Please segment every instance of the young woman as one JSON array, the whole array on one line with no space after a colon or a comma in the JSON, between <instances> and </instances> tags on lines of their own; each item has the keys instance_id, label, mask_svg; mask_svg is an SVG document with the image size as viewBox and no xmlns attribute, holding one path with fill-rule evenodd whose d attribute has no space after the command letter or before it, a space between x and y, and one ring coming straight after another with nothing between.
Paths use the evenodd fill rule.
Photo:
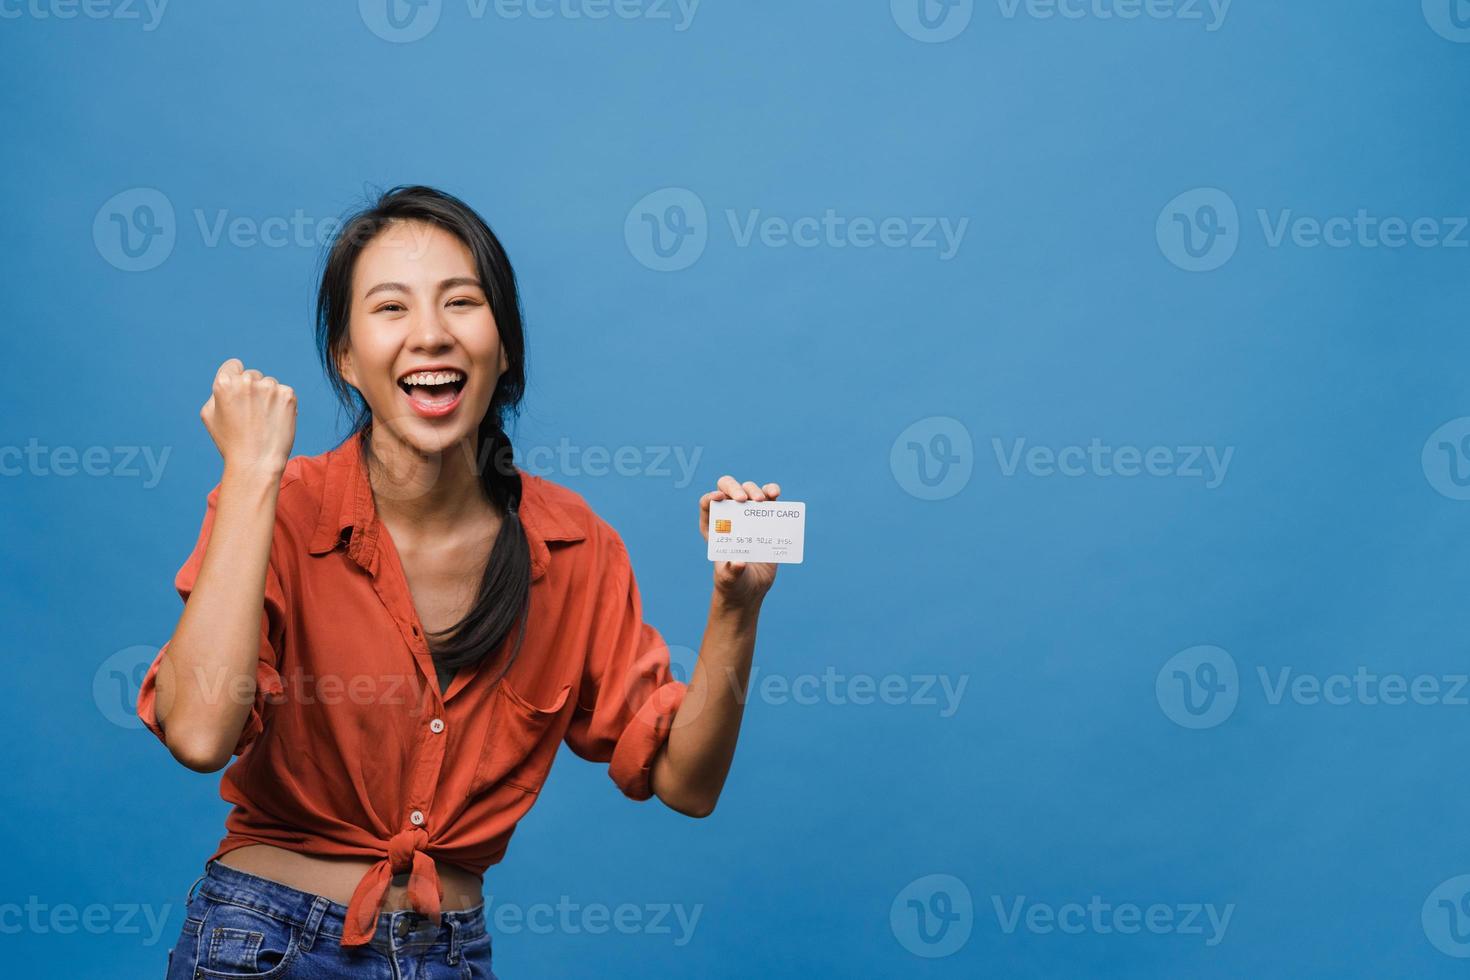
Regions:
<instances>
[{"instance_id":1,"label":"young woman","mask_svg":"<svg viewBox=\"0 0 1470 980\"><path fill-rule=\"evenodd\" d=\"M642 617L639 593L622 540L576 493L516 468L504 424L524 393L524 340L514 274L498 239L472 209L450 195L417 185L393 189L345 225L327 257L318 300L317 343L328 379L358 419L346 441L322 455L291 457L296 409L293 390L232 358L220 367L200 416L223 457L223 478L210 494L197 544L175 579L186 609L141 685L138 714L185 767L222 775L227 832L192 893L168 977L492 977L481 873L501 859L517 821L531 808L562 740L585 759L605 763L621 792L698 817L712 812L732 762L762 601L775 579L775 565L718 563L698 664L687 686L671 676L667 647ZM700 499L700 531L707 537L711 500L776 499L780 488L724 477Z\"/></svg>"}]
</instances>

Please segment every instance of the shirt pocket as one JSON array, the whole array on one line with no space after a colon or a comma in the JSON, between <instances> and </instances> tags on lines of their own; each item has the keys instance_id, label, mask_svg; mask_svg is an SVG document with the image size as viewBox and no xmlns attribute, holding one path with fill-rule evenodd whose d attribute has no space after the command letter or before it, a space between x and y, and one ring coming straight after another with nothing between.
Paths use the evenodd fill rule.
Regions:
<instances>
[{"instance_id":1,"label":"shirt pocket","mask_svg":"<svg viewBox=\"0 0 1470 980\"><path fill-rule=\"evenodd\" d=\"M572 684L563 685L549 705L538 705L517 692L502 677L491 699L491 713L474 781L476 791L488 789L503 782L533 793L540 790L560 743L560 733L553 737L550 733L571 702Z\"/></svg>"}]
</instances>

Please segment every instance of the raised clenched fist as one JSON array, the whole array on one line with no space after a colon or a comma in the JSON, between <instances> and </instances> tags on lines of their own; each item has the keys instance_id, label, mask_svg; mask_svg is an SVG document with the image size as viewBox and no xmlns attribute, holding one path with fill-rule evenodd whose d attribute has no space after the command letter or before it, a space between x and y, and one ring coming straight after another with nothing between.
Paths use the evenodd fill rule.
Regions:
<instances>
[{"instance_id":1,"label":"raised clenched fist","mask_svg":"<svg viewBox=\"0 0 1470 980\"><path fill-rule=\"evenodd\" d=\"M297 408L294 390L257 370L244 368L240 358L231 358L221 365L214 379L211 396L201 409L201 419L216 445L227 467L274 470L278 472L284 469L294 441Z\"/></svg>"}]
</instances>

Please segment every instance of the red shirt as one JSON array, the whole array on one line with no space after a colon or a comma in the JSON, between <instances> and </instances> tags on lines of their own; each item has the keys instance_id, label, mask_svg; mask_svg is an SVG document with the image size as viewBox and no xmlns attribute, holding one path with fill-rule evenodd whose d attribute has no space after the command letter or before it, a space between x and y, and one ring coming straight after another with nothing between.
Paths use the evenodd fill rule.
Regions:
<instances>
[{"instance_id":1,"label":"red shirt","mask_svg":"<svg viewBox=\"0 0 1470 980\"><path fill-rule=\"evenodd\" d=\"M638 801L651 797L650 767L687 689L671 676L668 650L656 629L642 621L641 601L624 545L616 532L570 489L521 471L524 491L519 510L533 562L530 607L522 649L503 680L494 682L504 662L505 644L478 666L461 668L442 695L397 551L378 517L356 436L326 454L291 458L282 478L266 585L254 703L230 765L221 776L221 797L234 805L226 820L227 833L211 859L248 844L267 844L320 856L379 857L352 896L343 946L369 942L392 875L409 872L409 899L418 912L437 917L441 896L435 862L445 861L478 874L502 858L518 820L532 807L563 739L582 758L605 763L621 792ZM197 544L175 578L176 589L186 602L200 569L215 513L219 486L211 492ZM157 659L140 687L137 712L148 728L163 738L155 710Z\"/></svg>"}]
</instances>

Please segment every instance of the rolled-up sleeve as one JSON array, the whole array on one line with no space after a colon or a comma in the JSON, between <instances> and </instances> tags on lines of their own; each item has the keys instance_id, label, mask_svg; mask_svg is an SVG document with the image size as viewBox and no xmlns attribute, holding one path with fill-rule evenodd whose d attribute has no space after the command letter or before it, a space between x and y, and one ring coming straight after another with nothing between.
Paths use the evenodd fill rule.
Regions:
<instances>
[{"instance_id":1,"label":"rolled-up sleeve","mask_svg":"<svg viewBox=\"0 0 1470 980\"><path fill-rule=\"evenodd\" d=\"M255 693L249 715L234 750L235 756L244 752L264 728L270 704L285 695L279 672L286 624L287 597L275 563L276 548L273 542L271 561L267 569L257 662ZM186 603L194 587L202 564L214 521L219 490L217 485L208 495L206 511L195 547L175 576L175 586L182 600ZM164 730L157 717L157 676L168 647L166 642L151 664L141 684L136 708L139 718L160 740L164 740ZM227 686L221 686L219 697L232 697L234 692Z\"/></svg>"},{"instance_id":2,"label":"rolled-up sleeve","mask_svg":"<svg viewBox=\"0 0 1470 980\"><path fill-rule=\"evenodd\" d=\"M607 529L592 623L588 633L586 665L576 708L564 739L576 754L589 761L609 763L609 775L625 796L642 801L652 797L651 770L653 760L667 741L687 687L672 676L668 647L657 630L643 621L641 599L625 547L616 534Z\"/></svg>"}]
</instances>

